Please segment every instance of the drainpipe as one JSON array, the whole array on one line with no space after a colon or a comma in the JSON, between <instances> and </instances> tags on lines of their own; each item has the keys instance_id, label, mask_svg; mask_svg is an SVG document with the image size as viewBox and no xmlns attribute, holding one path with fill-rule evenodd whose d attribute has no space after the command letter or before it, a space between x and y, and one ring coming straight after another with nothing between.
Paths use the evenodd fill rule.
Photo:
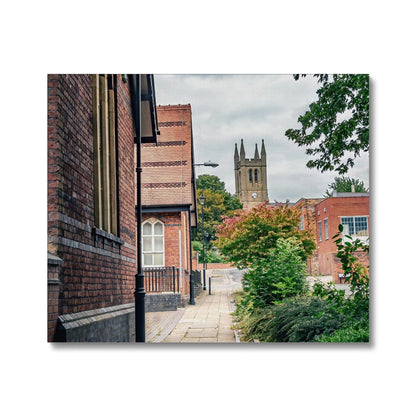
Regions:
<instances>
[{"instance_id":1,"label":"drainpipe","mask_svg":"<svg viewBox=\"0 0 416 416\"><path fill-rule=\"evenodd\" d=\"M142 169L141 164L141 77L139 73L138 75L129 75L130 84L132 89L132 100L134 105L134 109L136 133L136 149L137 163L136 167L137 183L136 195L137 201L137 273L135 276L135 290L134 294L135 300L135 332L136 342L145 342L145 300L144 277L142 265L142 234L141 227L142 219L141 176ZM136 91L134 91L133 82L133 76L136 80Z\"/></svg>"},{"instance_id":2,"label":"drainpipe","mask_svg":"<svg viewBox=\"0 0 416 416\"><path fill-rule=\"evenodd\" d=\"M194 277L192 261L192 245L191 224L191 209L189 206L188 210L188 214L189 234L189 247L190 271L190 276L189 274L190 283L189 281L190 287L190 298L189 302L191 305L195 305L194 290Z\"/></svg>"}]
</instances>

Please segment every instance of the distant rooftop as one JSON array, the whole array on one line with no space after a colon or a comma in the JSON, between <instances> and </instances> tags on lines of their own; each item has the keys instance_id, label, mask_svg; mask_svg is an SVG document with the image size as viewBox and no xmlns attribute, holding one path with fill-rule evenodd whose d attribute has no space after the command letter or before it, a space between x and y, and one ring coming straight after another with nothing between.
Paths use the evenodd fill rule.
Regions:
<instances>
[{"instance_id":1,"label":"distant rooftop","mask_svg":"<svg viewBox=\"0 0 416 416\"><path fill-rule=\"evenodd\" d=\"M369 197L370 195L370 193L358 192L338 192L334 191L332 194L332 197Z\"/></svg>"}]
</instances>

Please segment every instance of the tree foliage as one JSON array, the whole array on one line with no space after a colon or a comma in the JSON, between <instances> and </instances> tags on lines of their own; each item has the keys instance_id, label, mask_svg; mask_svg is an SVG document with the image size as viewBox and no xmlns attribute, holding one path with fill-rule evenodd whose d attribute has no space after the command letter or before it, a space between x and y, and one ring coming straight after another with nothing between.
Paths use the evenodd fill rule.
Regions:
<instances>
[{"instance_id":1,"label":"tree foliage","mask_svg":"<svg viewBox=\"0 0 416 416\"><path fill-rule=\"evenodd\" d=\"M341 177L336 177L332 183L328 185L328 189L323 196L328 197L332 196L332 191L341 192L352 192L352 186L354 186L354 192L369 192L369 189L365 187L364 182L361 180L343 176Z\"/></svg>"},{"instance_id":2,"label":"tree foliage","mask_svg":"<svg viewBox=\"0 0 416 416\"><path fill-rule=\"evenodd\" d=\"M307 162L307 167L318 169L322 172L334 170L344 175L354 164L355 158L359 156L361 152L367 152L369 148L369 74L336 74L331 77L323 74L316 74L318 81L323 86L317 90L318 100L309 105L309 110L303 115L299 116L298 121L302 127L298 129L288 129L285 135L300 146L305 146L307 155L317 156ZM299 75L294 75L295 80L299 79Z\"/></svg>"},{"instance_id":3,"label":"tree foliage","mask_svg":"<svg viewBox=\"0 0 416 416\"><path fill-rule=\"evenodd\" d=\"M290 206L286 206L277 208L269 206L266 202L255 207L248 211L238 211L236 215L232 217L225 217L222 224L217 227L217 237L216 244L220 251L239 268L244 268L248 267L255 261L259 259L269 257L271 249L275 248L277 241L281 238L286 239L292 237L300 244L300 255L303 261L312 253L315 248L315 242L308 230L299 230L299 223L300 213L298 209Z\"/></svg>"},{"instance_id":4,"label":"tree foliage","mask_svg":"<svg viewBox=\"0 0 416 416\"><path fill-rule=\"evenodd\" d=\"M370 300L369 287L369 272L368 268L361 264L355 254L360 251L369 252L369 246L361 241L353 238L347 235L344 242L342 237L343 225L338 225L339 232L333 237L337 248L337 256L341 262L345 277L345 282L350 284L351 296L346 297L344 290L337 290L333 284L316 284L314 288L314 295L326 300L328 306L334 314L337 313L345 317L345 321L338 332L318 340L324 342L369 342L369 304Z\"/></svg>"},{"instance_id":5,"label":"tree foliage","mask_svg":"<svg viewBox=\"0 0 416 416\"><path fill-rule=\"evenodd\" d=\"M295 238L288 238L286 239L277 239L275 247L270 250L268 256L259 258L254 260L250 270L246 272L243 278L243 286L245 294L241 304L248 311L258 308L263 308L277 303L288 297L296 296L306 293L307 288L306 277L306 265L302 258L302 250Z\"/></svg>"},{"instance_id":6,"label":"tree foliage","mask_svg":"<svg viewBox=\"0 0 416 416\"><path fill-rule=\"evenodd\" d=\"M197 205L199 220L197 229L193 231L193 240L202 241L202 212L199 200L202 192L206 198L204 209L204 227L205 241L210 248L212 242L216 237L216 230L215 226L222 223L222 216L233 216L236 209L241 209L243 206L237 197L232 195L226 191L224 182L222 182L216 175L201 175L196 179L197 195Z\"/></svg>"},{"instance_id":7,"label":"tree foliage","mask_svg":"<svg viewBox=\"0 0 416 416\"><path fill-rule=\"evenodd\" d=\"M243 331L243 339L249 341L256 339L262 342L369 342L369 279L368 268L362 265L356 256L356 251L363 251L368 252L369 246L348 236L343 241L342 234L343 228L340 224L339 231L333 238L337 247L337 256L340 260L346 277L345 281L350 285L351 294L347 296L345 290L337 289L333 283L328 284L316 283L312 294L304 295L303 290L297 291L290 290L299 279L285 279L285 276L294 276L293 270L287 274L284 265L290 262L286 255L280 257L282 269L278 264L273 264L273 259L262 261L258 264L268 265L264 270L256 266L244 278L248 287L237 301L237 306L234 315L236 319L236 327ZM276 284L283 280L290 284L282 286L285 290L276 292L277 297L272 297ZM257 272L254 280L251 275L255 268ZM280 271L274 274L276 267Z\"/></svg>"}]
</instances>

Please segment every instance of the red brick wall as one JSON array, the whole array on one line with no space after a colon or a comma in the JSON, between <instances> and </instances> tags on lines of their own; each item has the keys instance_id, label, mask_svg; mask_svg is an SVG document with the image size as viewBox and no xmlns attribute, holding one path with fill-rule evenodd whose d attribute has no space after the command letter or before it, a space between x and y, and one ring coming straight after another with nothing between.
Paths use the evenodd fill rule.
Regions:
<instances>
[{"instance_id":1,"label":"red brick wall","mask_svg":"<svg viewBox=\"0 0 416 416\"><path fill-rule=\"evenodd\" d=\"M336 254L332 254L332 273L333 281L338 283L340 282L339 275L340 274L344 274L344 273L342 269L342 264L339 258L336 257ZM368 269L369 269L369 254L365 252L353 252L354 256L357 257L359 263Z\"/></svg>"},{"instance_id":2,"label":"red brick wall","mask_svg":"<svg viewBox=\"0 0 416 416\"><path fill-rule=\"evenodd\" d=\"M328 198L317 204L315 208L316 214L316 222L317 250L319 261L319 272L324 275L332 275L335 282L338 281L338 273L342 273L339 269L339 265L335 265L335 254L337 250L336 245L332 238L338 231L341 216L369 216L369 197L363 196L355 197L334 197ZM328 239L325 238L325 233L324 220L328 218ZM322 234L322 241L319 241L318 224L321 220ZM366 261L368 265L368 255Z\"/></svg>"},{"instance_id":3,"label":"red brick wall","mask_svg":"<svg viewBox=\"0 0 416 416\"><path fill-rule=\"evenodd\" d=\"M179 212L159 213L144 213L142 216L143 222L150 218L155 218L163 222L164 226L165 259L165 267L180 267L180 260L179 247L182 246L182 281L181 294L189 294L189 252L189 246L187 246L187 241L189 241L189 228L188 230L187 212Z\"/></svg>"},{"instance_id":4,"label":"red brick wall","mask_svg":"<svg viewBox=\"0 0 416 416\"><path fill-rule=\"evenodd\" d=\"M232 264L228 263L208 263L206 264L206 268L207 270L224 269L234 268L236 267ZM203 265L202 263L198 263L197 265L197 260L195 259L193 259L193 269L196 270L201 270L203 269Z\"/></svg>"},{"instance_id":5,"label":"red brick wall","mask_svg":"<svg viewBox=\"0 0 416 416\"><path fill-rule=\"evenodd\" d=\"M92 101L91 75L48 75L48 251L58 256L63 260L60 273L61 287L59 299L59 313L63 314L77 312L126 303L133 302L134 276L136 272L135 255L135 177L133 123L130 106L129 85L123 83L120 76L117 77L117 116L119 184L119 209L120 231L119 238L125 243L120 245L116 241L99 236L94 238L93 149Z\"/></svg>"},{"instance_id":6,"label":"red brick wall","mask_svg":"<svg viewBox=\"0 0 416 416\"><path fill-rule=\"evenodd\" d=\"M316 204L323 200L320 198L318 199L301 199L294 205L300 210L300 214L303 219L303 229L309 231L317 243L316 228L316 213L315 208ZM313 254L307 259L307 271L309 275L315 275L319 274L319 266L318 253L316 249Z\"/></svg>"}]
</instances>

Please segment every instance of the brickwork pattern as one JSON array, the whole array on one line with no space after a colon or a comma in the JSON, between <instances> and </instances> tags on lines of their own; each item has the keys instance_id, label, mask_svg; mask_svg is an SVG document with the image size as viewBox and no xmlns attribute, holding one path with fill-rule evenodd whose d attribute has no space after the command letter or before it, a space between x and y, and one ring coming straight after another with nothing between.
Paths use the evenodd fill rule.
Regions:
<instances>
[{"instance_id":1,"label":"brickwork pattern","mask_svg":"<svg viewBox=\"0 0 416 416\"><path fill-rule=\"evenodd\" d=\"M319 272L324 275L332 275L334 281L338 281L338 273L342 273L336 261L336 256L337 248L332 238L338 231L341 216L369 216L369 196L358 196L356 197L333 197L325 199L315 206L316 223L317 247L317 252L319 260ZM328 219L328 239L325 235L324 220ZM321 222L322 232L322 241L319 241L318 223ZM368 256L366 262L368 266ZM370 223L368 220L368 227Z\"/></svg>"},{"instance_id":2,"label":"brickwork pattern","mask_svg":"<svg viewBox=\"0 0 416 416\"><path fill-rule=\"evenodd\" d=\"M303 229L309 231L316 242L318 241L316 231L316 216L315 207L317 203L321 202L324 198L312 199L307 199L303 198L294 205L300 210L300 215L303 220ZM315 250L307 261L307 273L310 275L315 276L319 274L319 259L317 250Z\"/></svg>"},{"instance_id":3,"label":"brickwork pattern","mask_svg":"<svg viewBox=\"0 0 416 416\"><path fill-rule=\"evenodd\" d=\"M48 251L60 257L63 261L60 273L61 285L59 299L59 314L67 314L132 302L136 269L135 260L136 221L134 209L135 205L135 158L133 124L129 100L130 94L128 84L122 82L121 77L117 75L117 115L118 173L119 235L114 238L107 233L95 233L94 222L93 170L93 139L91 75L48 75Z\"/></svg>"},{"instance_id":4,"label":"brickwork pattern","mask_svg":"<svg viewBox=\"0 0 416 416\"><path fill-rule=\"evenodd\" d=\"M192 204L192 168L191 164L192 144L192 136L191 105L176 105L172 106L157 106L158 123L160 130L157 144L146 144L142 146L142 161L144 166L142 178L142 197L144 206L161 205L175 205Z\"/></svg>"}]
</instances>

